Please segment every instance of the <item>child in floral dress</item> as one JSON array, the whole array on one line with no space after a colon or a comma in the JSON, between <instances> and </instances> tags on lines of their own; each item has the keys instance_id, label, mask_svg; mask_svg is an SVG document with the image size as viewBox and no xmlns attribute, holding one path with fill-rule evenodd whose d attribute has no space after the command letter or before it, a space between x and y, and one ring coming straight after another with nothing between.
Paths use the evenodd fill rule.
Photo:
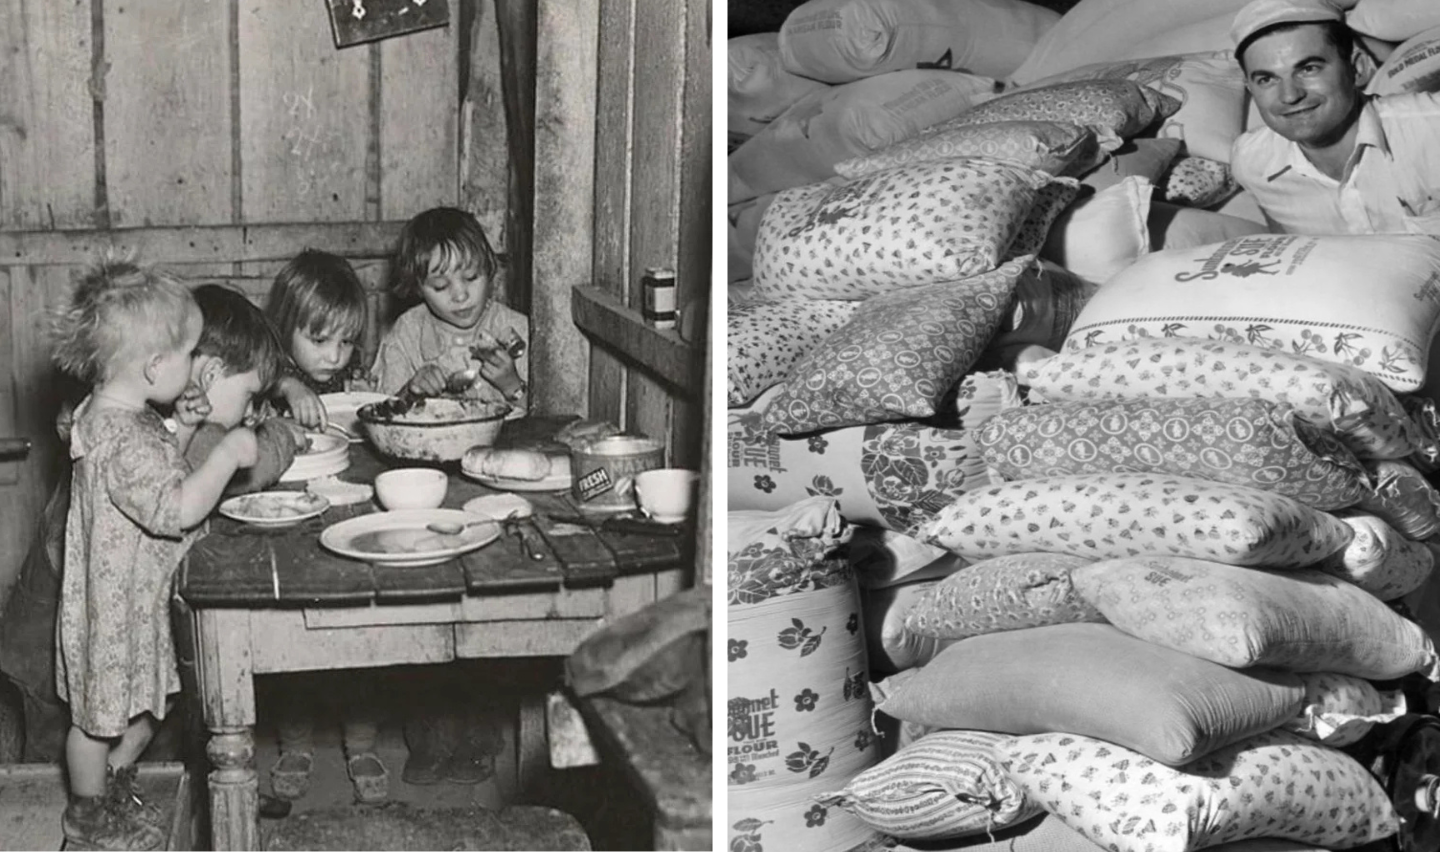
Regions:
<instances>
[{"instance_id":1,"label":"child in floral dress","mask_svg":"<svg viewBox=\"0 0 1440 852\"><path fill-rule=\"evenodd\" d=\"M70 706L71 724L65 747L70 793L62 824L68 847L98 849L154 849L166 839L153 811L129 796L112 794L119 783L133 783L133 765L149 742L180 684L170 627L169 602L173 575L192 540L190 532L213 510L233 473L256 463L255 433L243 427L234 429L193 472L183 459L184 446L203 416L203 394L189 394L192 362L202 327L202 314L189 290L171 277L124 262L106 261L78 281L70 306L55 322L54 363L92 387L76 410L71 434L72 494L67 519L57 645L56 690ZM180 427L170 432L155 405L172 406Z\"/></svg>"}]
</instances>

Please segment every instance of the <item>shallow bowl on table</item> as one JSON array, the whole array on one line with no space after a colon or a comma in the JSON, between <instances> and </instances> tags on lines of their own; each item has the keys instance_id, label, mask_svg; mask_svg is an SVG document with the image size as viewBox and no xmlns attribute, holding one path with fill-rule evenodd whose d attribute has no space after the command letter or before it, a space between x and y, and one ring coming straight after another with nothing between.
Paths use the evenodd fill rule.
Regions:
<instances>
[{"instance_id":1,"label":"shallow bowl on table","mask_svg":"<svg viewBox=\"0 0 1440 852\"><path fill-rule=\"evenodd\" d=\"M371 513L337 523L325 529L320 536L321 545L342 556L378 564L406 567L417 567L438 564L488 544L500 536L500 525L494 522L486 522L479 516L455 509L420 509ZM440 533L431 528L432 524L443 526L460 525L460 532L453 534Z\"/></svg>"},{"instance_id":2,"label":"shallow bowl on table","mask_svg":"<svg viewBox=\"0 0 1440 852\"><path fill-rule=\"evenodd\" d=\"M460 460L471 447L494 445L510 406L477 400L433 397L410 402L395 398L362 406L357 413L366 437L382 453L399 459L443 462Z\"/></svg>"},{"instance_id":3,"label":"shallow bowl on table","mask_svg":"<svg viewBox=\"0 0 1440 852\"><path fill-rule=\"evenodd\" d=\"M280 477L280 481L286 482L304 481L337 474L349 468L349 442L338 434L326 432L307 432L305 436L307 441L307 448L302 452L298 452L289 468Z\"/></svg>"}]
</instances>

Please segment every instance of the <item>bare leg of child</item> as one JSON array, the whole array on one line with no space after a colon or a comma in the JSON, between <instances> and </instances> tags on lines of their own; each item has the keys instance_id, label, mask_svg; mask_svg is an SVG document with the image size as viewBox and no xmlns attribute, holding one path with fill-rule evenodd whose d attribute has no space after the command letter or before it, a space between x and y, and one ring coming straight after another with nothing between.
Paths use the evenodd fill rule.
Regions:
<instances>
[{"instance_id":1,"label":"bare leg of child","mask_svg":"<svg viewBox=\"0 0 1440 852\"><path fill-rule=\"evenodd\" d=\"M165 838L162 831L116 805L109 794L109 758L114 742L110 739L92 737L73 724L66 740L66 759L70 782L70 797L61 822L68 848L118 850L150 850L159 848Z\"/></svg>"}]
</instances>

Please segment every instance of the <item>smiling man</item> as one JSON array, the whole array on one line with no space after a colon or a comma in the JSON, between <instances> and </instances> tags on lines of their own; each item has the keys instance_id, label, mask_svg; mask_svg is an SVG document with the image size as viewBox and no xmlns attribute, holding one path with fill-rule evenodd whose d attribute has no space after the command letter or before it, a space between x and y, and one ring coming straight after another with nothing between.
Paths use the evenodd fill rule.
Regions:
<instances>
[{"instance_id":1,"label":"smiling man","mask_svg":"<svg viewBox=\"0 0 1440 852\"><path fill-rule=\"evenodd\" d=\"M1440 98L1427 93L1374 97L1363 93L1374 66L1344 22L1343 11L1326 0L1255 0L1236 14L1231 33L1249 91L1266 125L1241 135L1232 146L1231 169L1237 181L1254 195L1274 232L1310 234L1440 233Z\"/></svg>"}]
</instances>

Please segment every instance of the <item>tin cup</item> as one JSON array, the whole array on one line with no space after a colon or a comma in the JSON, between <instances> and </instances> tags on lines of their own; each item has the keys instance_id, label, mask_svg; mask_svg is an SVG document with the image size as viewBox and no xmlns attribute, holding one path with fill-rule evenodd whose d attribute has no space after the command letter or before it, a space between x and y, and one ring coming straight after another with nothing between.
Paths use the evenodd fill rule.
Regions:
<instances>
[{"instance_id":1,"label":"tin cup","mask_svg":"<svg viewBox=\"0 0 1440 852\"><path fill-rule=\"evenodd\" d=\"M644 471L660 468L663 463L664 447L661 442L648 438L632 436L613 436L598 439L572 451L573 497L583 509L602 511L629 511L636 509L635 476Z\"/></svg>"}]
</instances>

